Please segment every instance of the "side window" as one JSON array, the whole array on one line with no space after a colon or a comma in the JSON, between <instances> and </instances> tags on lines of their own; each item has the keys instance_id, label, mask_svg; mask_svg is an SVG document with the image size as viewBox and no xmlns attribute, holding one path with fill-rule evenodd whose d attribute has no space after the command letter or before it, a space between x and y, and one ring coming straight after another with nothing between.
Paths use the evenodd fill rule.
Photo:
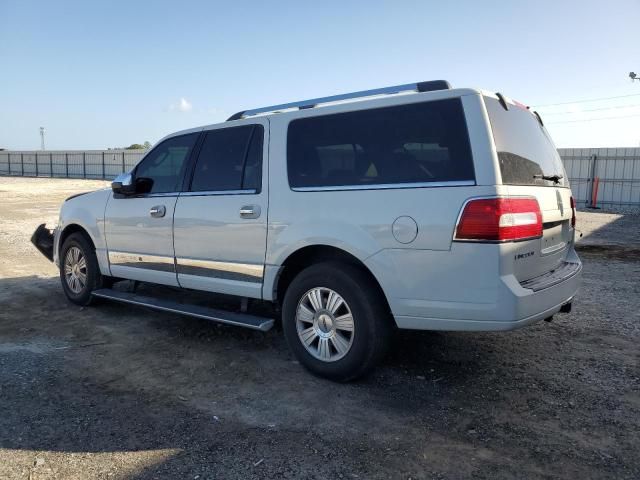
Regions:
<instances>
[{"instance_id":1,"label":"side window","mask_svg":"<svg viewBox=\"0 0 640 480\"><path fill-rule=\"evenodd\" d=\"M207 132L195 166L191 187L191 191L221 191L251 189L260 190L261 182L263 126L259 125L249 125L240 127L223 128Z\"/></svg>"},{"instance_id":2,"label":"side window","mask_svg":"<svg viewBox=\"0 0 640 480\"><path fill-rule=\"evenodd\" d=\"M259 192L261 191L262 179L263 140L264 134L263 127L260 125L256 125L253 130L251 137L244 169L244 173L242 185L241 189L253 189Z\"/></svg>"},{"instance_id":3,"label":"side window","mask_svg":"<svg viewBox=\"0 0 640 480\"><path fill-rule=\"evenodd\" d=\"M463 109L460 99L443 100L306 118L292 121L288 127L287 150L287 164L290 187L356 186L474 180L473 162Z\"/></svg>"},{"instance_id":4,"label":"side window","mask_svg":"<svg viewBox=\"0 0 640 480\"><path fill-rule=\"evenodd\" d=\"M179 190L184 169L187 161L199 134L195 133L169 138L154 148L138 165L135 170L135 174L137 178L149 178L153 182L149 193L164 193L175 192Z\"/></svg>"}]
</instances>

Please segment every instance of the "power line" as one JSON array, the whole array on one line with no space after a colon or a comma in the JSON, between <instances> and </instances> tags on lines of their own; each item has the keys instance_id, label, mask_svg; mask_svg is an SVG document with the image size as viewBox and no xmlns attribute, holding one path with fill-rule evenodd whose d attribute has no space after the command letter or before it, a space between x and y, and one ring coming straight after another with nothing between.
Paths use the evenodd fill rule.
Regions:
<instances>
[{"instance_id":1,"label":"power line","mask_svg":"<svg viewBox=\"0 0 640 480\"><path fill-rule=\"evenodd\" d=\"M636 94L632 94L616 96L608 97L604 97L591 99L587 99L567 102L553 103L554 104L533 105L530 107L535 108L546 107L553 106L564 105L580 103L597 102L598 101L615 99L632 97L636 96L640 96L640 93Z\"/></svg>"},{"instance_id":2,"label":"power line","mask_svg":"<svg viewBox=\"0 0 640 480\"><path fill-rule=\"evenodd\" d=\"M625 118L640 117L640 114L633 114L635 115L630 115L616 116L596 118L588 119L572 120L552 122L545 122L548 124L555 124L570 123L587 122L594 121L607 120L620 119Z\"/></svg>"},{"instance_id":3,"label":"power line","mask_svg":"<svg viewBox=\"0 0 640 480\"><path fill-rule=\"evenodd\" d=\"M550 115L569 114L576 114L584 112L601 111L606 110L626 108L640 107L640 104L629 104L631 105L626 105L607 107L598 108L590 109L585 109L574 111L568 111L554 112L544 113L545 117Z\"/></svg>"}]
</instances>

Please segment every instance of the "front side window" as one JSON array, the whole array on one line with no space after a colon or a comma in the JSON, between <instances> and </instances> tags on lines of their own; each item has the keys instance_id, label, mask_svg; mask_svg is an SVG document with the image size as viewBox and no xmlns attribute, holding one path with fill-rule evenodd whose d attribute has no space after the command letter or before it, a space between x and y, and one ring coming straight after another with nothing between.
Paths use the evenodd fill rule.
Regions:
<instances>
[{"instance_id":1,"label":"front side window","mask_svg":"<svg viewBox=\"0 0 640 480\"><path fill-rule=\"evenodd\" d=\"M191 185L191 191L218 191L241 190L247 189L260 190L261 180L263 127L259 125L248 125L239 127L223 128L207 132L196 162Z\"/></svg>"},{"instance_id":2,"label":"front side window","mask_svg":"<svg viewBox=\"0 0 640 480\"><path fill-rule=\"evenodd\" d=\"M199 133L195 133L169 138L160 144L147 154L135 170L135 174L136 178L144 178L152 181L149 193L166 193L175 192L179 190L187 160L188 159L198 137Z\"/></svg>"},{"instance_id":3,"label":"front side window","mask_svg":"<svg viewBox=\"0 0 640 480\"><path fill-rule=\"evenodd\" d=\"M292 188L319 187L360 186L474 180L473 164L464 113L460 99L443 100L314 117L291 121L288 129L287 154L289 183Z\"/></svg>"}]
</instances>

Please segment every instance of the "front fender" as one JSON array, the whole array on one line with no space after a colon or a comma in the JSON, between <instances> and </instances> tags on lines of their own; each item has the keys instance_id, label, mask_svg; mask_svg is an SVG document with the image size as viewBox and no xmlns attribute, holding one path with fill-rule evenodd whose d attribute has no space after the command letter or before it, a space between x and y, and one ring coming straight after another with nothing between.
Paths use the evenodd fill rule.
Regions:
<instances>
[{"instance_id":1,"label":"front fender","mask_svg":"<svg viewBox=\"0 0 640 480\"><path fill-rule=\"evenodd\" d=\"M103 274L110 274L107 256L107 249L104 231L104 214L107 202L111 191L105 189L72 198L66 201L61 208L59 221L54 238L54 261L59 265L60 240L66 236L69 228L79 227L87 233L94 245L100 269Z\"/></svg>"}]
</instances>

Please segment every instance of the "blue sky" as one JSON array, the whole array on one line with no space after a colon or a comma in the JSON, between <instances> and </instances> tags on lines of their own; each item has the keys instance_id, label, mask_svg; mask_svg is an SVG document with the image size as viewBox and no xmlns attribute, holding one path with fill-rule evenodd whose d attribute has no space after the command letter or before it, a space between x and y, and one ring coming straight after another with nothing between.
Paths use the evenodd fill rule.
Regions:
<instances>
[{"instance_id":1,"label":"blue sky","mask_svg":"<svg viewBox=\"0 0 640 480\"><path fill-rule=\"evenodd\" d=\"M39 126L46 126L47 148L107 148L157 140L171 131L221 121L237 110L331 94L430 79L448 79L454 86L477 87L500 92L531 106L622 96L598 101L539 107L557 146L640 146L640 82L631 83L627 75L631 69L640 73L640 1L632 0L461 2L361 1L283 2L107 1L56 1L0 0L0 147L15 149L39 149Z\"/></svg>"}]
</instances>

